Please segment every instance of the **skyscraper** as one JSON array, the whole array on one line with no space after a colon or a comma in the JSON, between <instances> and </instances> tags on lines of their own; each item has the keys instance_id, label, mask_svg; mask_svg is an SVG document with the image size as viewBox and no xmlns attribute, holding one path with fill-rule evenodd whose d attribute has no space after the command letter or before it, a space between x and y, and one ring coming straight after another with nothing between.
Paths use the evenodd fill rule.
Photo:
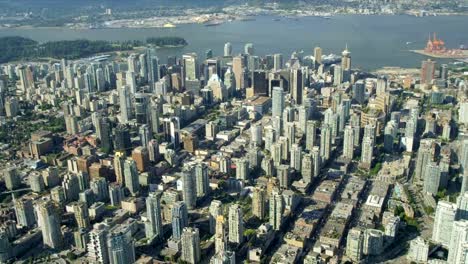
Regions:
<instances>
[{"instance_id":1,"label":"skyscraper","mask_svg":"<svg viewBox=\"0 0 468 264\"><path fill-rule=\"evenodd\" d=\"M422 62L421 71L421 84L428 85L432 84L433 78L434 80L435 68L435 63L436 62L429 59Z\"/></svg>"},{"instance_id":2,"label":"skyscraper","mask_svg":"<svg viewBox=\"0 0 468 264\"><path fill-rule=\"evenodd\" d=\"M243 73L244 67L243 59L241 56L237 56L233 58L232 66L233 65L232 71L233 71L235 78L235 86L237 90L240 90L245 88L245 82L243 77Z\"/></svg>"},{"instance_id":3,"label":"skyscraper","mask_svg":"<svg viewBox=\"0 0 468 264\"><path fill-rule=\"evenodd\" d=\"M433 232L432 236L432 240L443 245L444 246L448 247L450 243L452 232L453 223L456 217L457 209L455 204L445 201L439 201L436 210L434 220Z\"/></svg>"},{"instance_id":4,"label":"skyscraper","mask_svg":"<svg viewBox=\"0 0 468 264\"><path fill-rule=\"evenodd\" d=\"M224 48L224 55L225 57L232 56L232 46L230 42L226 42L228 43L225 43Z\"/></svg>"},{"instance_id":5,"label":"skyscraper","mask_svg":"<svg viewBox=\"0 0 468 264\"><path fill-rule=\"evenodd\" d=\"M361 157L361 162L360 166L367 169L370 169L372 165L373 155L374 145L373 140L369 137L365 137L363 140L362 144Z\"/></svg>"},{"instance_id":6,"label":"skyscraper","mask_svg":"<svg viewBox=\"0 0 468 264\"><path fill-rule=\"evenodd\" d=\"M147 239L152 239L156 237L162 237L163 233L162 232L162 222L161 211L160 198L160 194L155 192L150 192L146 200L146 206L148 222L145 223L145 230Z\"/></svg>"},{"instance_id":7,"label":"skyscraper","mask_svg":"<svg viewBox=\"0 0 468 264\"><path fill-rule=\"evenodd\" d=\"M216 222L217 217L223 214L223 209L222 202L218 200L213 200L210 205L209 210L209 219L210 229L210 233L214 234L215 232Z\"/></svg>"},{"instance_id":8,"label":"skyscraper","mask_svg":"<svg viewBox=\"0 0 468 264\"><path fill-rule=\"evenodd\" d=\"M192 167L186 167L183 171L181 177L182 182L183 186L182 195L183 195L183 199L187 207L187 209L194 209L196 206L197 191L196 188L195 169Z\"/></svg>"},{"instance_id":9,"label":"skyscraper","mask_svg":"<svg viewBox=\"0 0 468 264\"><path fill-rule=\"evenodd\" d=\"M87 204L83 202L74 202L72 205L73 211L78 228L81 228L86 229L90 227L90 222Z\"/></svg>"},{"instance_id":10,"label":"skyscraper","mask_svg":"<svg viewBox=\"0 0 468 264\"><path fill-rule=\"evenodd\" d=\"M362 230L358 228L353 228L349 230L347 238L346 251L346 256L350 258L352 260L359 263L363 256L363 250L364 234Z\"/></svg>"},{"instance_id":11,"label":"skyscraper","mask_svg":"<svg viewBox=\"0 0 468 264\"><path fill-rule=\"evenodd\" d=\"M323 124L321 129L320 148L320 156L323 161L327 161L330 157L331 147L331 129L329 125L327 124Z\"/></svg>"},{"instance_id":12,"label":"skyscraper","mask_svg":"<svg viewBox=\"0 0 468 264\"><path fill-rule=\"evenodd\" d=\"M23 197L19 199L15 199L14 202L16 217L18 225L22 226L23 227L30 227L36 223L36 220L34 214L34 209L33 204L31 199Z\"/></svg>"},{"instance_id":13,"label":"skyscraper","mask_svg":"<svg viewBox=\"0 0 468 264\"><path fill-rule=\"evenodd\" d=\"M116 226L109 230L107 240L107 244L109 255L109 264L126 264L135 262L135 247L134 243L133 238L130 231L127 226Z\"/></svg>"},{"instance_id":14,"label":"skyscraper","mask_svg":"<svg viewBox=\"0 0 468 264\"><path fill-rule=\"evenodd\" d=\"M136 195L139 191L140 186L139 181L139 177L137 168L136 163L134 160L130 159L126 159L124 162L124 171L125 185L128 189L132 195Z\"/></svg>"},{"instance_id":15,"label":"skyscraper","mask_svg":"<svg viewBox=\"0 0 468 264\"><path fill-rule=\"evenodd\" d=\"M349 125L345 127L344 134L343 156L343 157L348 160L352 160L354 156L354 132L353 128Z\"/></svg>"},{"instance_id":16,"label":"skyscraper","mask_svg":"<svg viewBox=\"0 0 468 264\"><path fill-rule=\"evenodd\" d=\"M107 239L108 229L107 225L100 223L94 224L93 228L89 233L89 241L87 245L87 255L89 260L93 263L109 263L109 257L107 245Z\"/></svg>"},{"instance_id":17,"label":"skyscraper","mask_svg":"<svg viewBox=\"0 0 468 264\"><path fill-rule=\"evenodd\" d=\"M349 71L351 68L351 53L348 49L347 44L346 47L344 51L342 53L341 66L343 71Z\"/></svg>"},{"instance_id":18,"label":"skyscraper","mask_svg":"<svg viewBox=\"0 0 468 264\"><path fill-rule=\"evenodd\" d=\"M227 248L227 241L225 229L225 219L223 215L218 215L215 220L216 221L215 236L215 254L218 254L224 252Z\"/></svg>"},{"instance_id":19,"label":"skyscraper","mask_svg":"<svg viewBox=\"0 0 468 264\"><path fill-rule=\"evenodd\" d=\"M266 199L266 193L264 189L257 187L253 189L252 204L252 214L261 220L263 219L265 215Z\"/></svg>"},{"instance_id":20,"label":"skyscraper","mask_svg":"<svg viewBox=\"0 0 468 264\"><path fill-rule=\"evenodd\" d=\"M453 223L452 233L449 246L449 251L447 263L456 264L463 264L468 262L468 220L460 220Z\"/></svg>"},{"instance_id":21,"label":"skyscraper","mask_svg":"<svg viewBox=\"0 0 468 264\"><path fill-rule=\"evenodd\" d=\"M285 106L285 101L283 89L280 87L274 87L272 91L272 116L275 117L281 117Z\"/></svg>"},{"instance_id":22,"label":"skyscraper","mask_svg":"<svg viewBox=\"0 0 468 264\"><path fill-rule=\"evenodd\" d=\"M306 149L310 151L312 150L316 143L316 136L317 122L312 120L308 120L306 123Z\"/></svg>"},{"instance_id":23,"label":"skyscraper","mask_svg":"<svg viewBox=\"0 0 468 264\"><path fill-rule=\"evenodd\" d=\"M315 63L318 64L322 64L322 49L319 47L315 47L314 50L314 55Z\"/></svg>"},{"instance_id":24,"label":"skyscraper","mask_svg":"<svg viewBox=\"0 0 468 264\"><path fill-rule=\"evenodd\" d=\"M283 197L282 197L281 193L275 191L270 195L269 208L269 222L273 229L274 230L280 230L282 222L282 217L284 209Z\"/></svg>"},{"instance_id":25,"label":"skyscraper","mask_svg":"<svg viewBox=\"0 0 468 264\"><path fill-rule=\"evenodd\" d=\"M53 249L60 249L63 245L63 237L61 229L61 222L59 214L58 216L58 211L56 207L52 201L43 201L38 204L36 208L38 219L38 225L42 231L43 242L45 246L49 247Z\"/></svg>"},{"instance_id":26,"label":"skyscraper","mask_svg":"<svg viewBox=\"0 0 468 264\"><path fill-rule=\"evenodd\" d=\"M188 226L188 213L187 208L184 202L175 202L172 208L172 237L178 241L181 237L183 228L187 226Z\"/></svg>"},{"instance_id":27,"label":"skyscraper","mask_svg":"<svg viewBox=\"0 0 468 264\"><path fill-rule=\"evenodd\" d=\"M187 263L194 264L199 263L199 262L201 258L200 241L199 232L198 228L184 227L181 239L182 247L181 259Z\"/></svg>"},{"instance_id":28,"label":"skyscraper","mask_svg":"<svg viewBox=\"0 0 468 264\"><path fill-rule=\"evenodd\" d=\"M197 56L194 52L189 54L184 54L182 58L183 59L184 73L185 80L195 80L199 78L199 74Z\"/></svg>"},{"instance_id":29,"label":"skyscraper","mask_svg":"<svg viewBox=\"0 0 468 264\"><path fill-rule=\"evenodd\" d=\"M244 47L244 53L251 56L254 55L254 47L253 43L246 43Z\"/></svg>"},{"instance_id":30,"label":"skyscraper","mask_svg":"<svg viewBox=\"0 0 468 264\"><path fill-rule=\"evenodd\" d=\"M238 205L240 204L232 204L229 208L229 242L233 243L240 244L243 242L243 234L244 230L243 217L242 208Z\"/></svg>"},{"instance_id":31,"label":"skyscraper","mask_svg":"<svg viewBox=\"0 0 468 264\"><path fill-rule=\"evenodd\" d=\"M415 168L414 180L417 181L422 181L424 178L425 171L428 163L432 161L433 161L434 156L435 152L435 142L431 139L425 139L421 140L420 145L417 156Z\"/></svg>"},{"instance_id":32,"label":"skyscraper","mask_svg":"<svg viewBox=\"0 0 468 264\"><path fill-rule=\"evenodd\" d=\"M248 160L244 158L241 158L237 160L236 165L236 179L244 181L248 181L249 179L249 164Z\"/></svg>"},{"instance_id":33,"label":"skyscraper","mask_svg":"<svg viewBox=\"0 0 468 264\"><path fill-rule=\"evenodd\" d=\"M439 166L436 162L428 162L424 169L425 170L423 182L423 190L425 193L429 193L433 195L437 194L439 187L443 187L440 185L442 184L441 179L441 170Z\"/></svg>"},{"instance_id":34,"label":"skyscraper","mask_svg":"<svg viewBox=\"0 0 468 264\"><path fill-rule=\"evenodd\" d=\"M294 101L297 105L301 105L303 101L303 74L301 69L292 69L291 73L290 82L290 86L291 96Z\"/></svg>"},{"instance_id":35,"label":"skyscraper","mask_svg":"<svg viewBox=\"0 0 468 264\"><path fill-rule=\"evenodd\" d=\"M208 166L204 163L198 163L194 168L195 177L196 189L196 196L199 197L205 197L208 193L210 189L209 184L208 170Z\"/></svg>"}]
</instances>

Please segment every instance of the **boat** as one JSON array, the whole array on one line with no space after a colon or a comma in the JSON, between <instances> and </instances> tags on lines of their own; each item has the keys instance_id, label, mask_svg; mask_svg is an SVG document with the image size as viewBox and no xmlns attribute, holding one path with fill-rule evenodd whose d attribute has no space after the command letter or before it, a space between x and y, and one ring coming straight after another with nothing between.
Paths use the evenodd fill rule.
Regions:
<instances>
[{"instance_id":1,"label":"boat","mask_svg":"<svg viewBox=\"0 0 468 264\"><path fill-rule=\"evenodd\" d=\"M280 19L278 18L275 18L271 20L275 21L280 21Z\"/></svg>"},{"instance_id":2,"label":"boat","mask_svg":"<svg viewBox=\"0 0 468 264\"><path fill-rule=\"evenodd\" d=\"M406 42L406 45L409 45L413 43L414 42Z\"/></svg>"},{"instance_id":3,"label":"boat","mask_svg":"<svg viewBox=\"0 0 468 264\"><path fill-rule=\"evenodd\" d=\"M163 28L175 28L176 26L174 24L170 23L167 23L163 25Z\"/></svg>"},{"instance_id":4,"label":"boat","mask_svg":"<svg viewBox=\"0 0 468 264\"><path fill-rule=\"evenodd\" d=\"M221 21L211 21L203 24L205 25L203 26L217 26L223 24L223 22Z\"/></svg>"}]
</instances>

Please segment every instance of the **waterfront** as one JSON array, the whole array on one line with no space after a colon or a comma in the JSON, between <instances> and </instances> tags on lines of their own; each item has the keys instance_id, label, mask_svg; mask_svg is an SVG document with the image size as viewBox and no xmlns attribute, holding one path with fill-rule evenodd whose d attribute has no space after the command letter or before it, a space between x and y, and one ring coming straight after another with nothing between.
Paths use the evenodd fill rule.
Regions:
<instances>
[{"instance_id":1,"label":"waterfront","mask_svg":"<svg viewBox=\"0 0 468 264\"><path fill-rule=\"evenodd\" d=\"M311 54L314 46L321 46L326 54L331 53L339 54L347 43L352 54L354 66L362 69L371 70L385 66L418 67L425 56L409 51L423 48L430 32L436 32L447 44L448 48L455 48L462 44L468 44L468 16L444 16L419 18L405 15L393 16L382 16L339 15L329 19L317 17L305 17L296 19L267 16L262 16L250 21L234 21L211 27L206 27L200 24L181 25L175 28L149 28L93 29L79 30L64 28L0 29L0 37L15 35L31 38L38 41L63 40L84 38L94 40L122 41L127 40L142 40L148 37L167 36L175 36L184 37L190 45L181 48L159 49L159 56L163 59L169 55L180 55L187 52L197 52L201 58L208 47L212 49L215 55L222 55L223 46L225 42L232 42L234 53L242 52L244 43L253 42L258 55L281 53L288 58L293 51L304 51L304 54Z\"/></svg>"}]
</instances>

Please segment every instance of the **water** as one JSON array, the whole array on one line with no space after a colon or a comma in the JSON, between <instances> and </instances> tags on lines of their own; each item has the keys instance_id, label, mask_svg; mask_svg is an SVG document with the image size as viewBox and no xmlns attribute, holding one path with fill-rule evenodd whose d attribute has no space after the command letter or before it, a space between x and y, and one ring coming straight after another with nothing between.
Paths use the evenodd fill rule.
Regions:
<instances>
[{"instance_id":1,"label":"water","mask_svg":"<svg viewBox=\"0 0 468 264\"><path fill-rule=\"evenodd\" d=\"M148 37L167 36L177 36L184 37L190 45L182 48L166 49L159 49L160 57L164 58L170 55L180 55L187 52L197 52L201 58L207 49L212 49L215 55L222 55L224 42L232 42L234 54L242 52L244 44L250 42L254 44L256 55L261 55L281 53L288 58L293 51L304 51L304 55L311 54L314 47L321 46L325 54L332 53L339 54L347 44L352 54L353 67L369 70L386 66L419 67L424 56L409 52L410 49L422 49L425 45L429 34L434 31L445 41L448 47L454 48L468 43L468 16L444 16L419 18L405 15L393 16L381 16L338 15L328 19L313 17L295 19L283 18L278 21L272 21L278 17L266 16L256 17L255 21L239 21L227 22L218 26L208 27L198 24L180 25L176 28L166 29L161 28L139 29L93 29L79 30L63 28L19 29L0 29L0 36L6 36L17 35L27 37L42 42L52 40L66 40L84 38L94 40L109 40L113 41L136 40L143 40Z\"/></svg>"}]
</instances>

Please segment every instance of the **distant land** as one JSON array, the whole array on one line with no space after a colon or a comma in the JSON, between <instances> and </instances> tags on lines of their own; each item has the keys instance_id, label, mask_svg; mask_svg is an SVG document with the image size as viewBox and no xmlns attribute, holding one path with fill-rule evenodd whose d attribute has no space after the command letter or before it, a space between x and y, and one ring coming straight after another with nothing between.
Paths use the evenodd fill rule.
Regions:
<instances>
[{"instance_id":1,"label":"distant land","mask_svg":"<svg viewBox=\"0 0 468 264\"><path fill-rule=\"evenodd\" d=\"M113 42L101 40L89 40L85 39L71 40L52 41L40 43L31 39L17 36L0 37L0 63L12 61L40 58L52 58L59 59L63 58L70 59L76 59L105 52L131 50L136 47L148 45L152 45L159 48L181 47L188 44L184 38L176 37L151 37L144 41L127 41L121 42L115 41Z\"/></svg>"}]
</instances>

